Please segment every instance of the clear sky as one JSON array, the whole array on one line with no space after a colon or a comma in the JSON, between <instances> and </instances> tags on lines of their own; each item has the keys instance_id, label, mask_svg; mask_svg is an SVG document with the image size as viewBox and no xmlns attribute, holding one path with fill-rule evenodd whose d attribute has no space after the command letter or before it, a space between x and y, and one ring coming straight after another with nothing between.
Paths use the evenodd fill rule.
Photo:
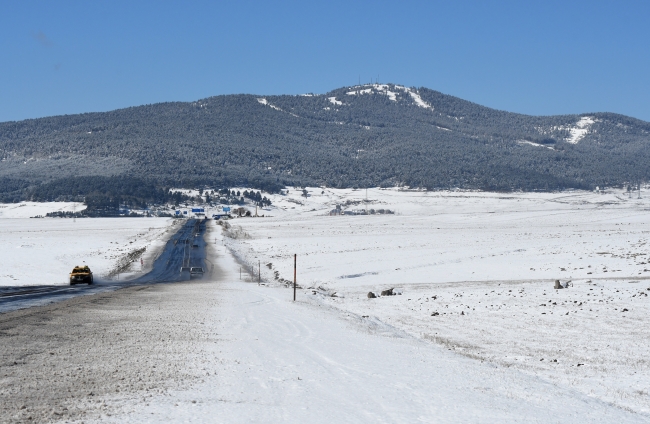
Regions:
<instances>
[{"instance_id":1,"label":"clear sky","mask_svg":"<svg viewBox=\"0 0 650 424\"><path fill-rule=\"evenodd\" d=\"M650 0L588 1L432 1L244 1L155 1L133 0L51 1L7 0L0 2L0 122L55 115L107 110L166 101L190 101L215 95L236 93L275 94L323 93L336 88L375 80L429 88L502 110L538 115L611 111L650 121Z\"/></svg>"}]
</instances>

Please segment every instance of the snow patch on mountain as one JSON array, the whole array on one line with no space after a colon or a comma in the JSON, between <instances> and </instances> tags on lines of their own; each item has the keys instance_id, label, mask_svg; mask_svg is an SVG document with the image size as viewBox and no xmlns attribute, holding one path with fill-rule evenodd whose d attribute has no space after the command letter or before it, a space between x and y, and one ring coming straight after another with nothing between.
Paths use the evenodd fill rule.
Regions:
<instances>
[{"instance_id":1,"label":"snow patch on mountain","mask_svg":"<svg viewBox=\"0 0 650 424\"><path fill-rule=\"evenodd\" d=\"M355 95L372 94L373 90L370 88L366 89L363 89L351 91L346 93L348 95Z\"/></svg>"},{"instance_id":2,"label":"snow patch on mountain","mask_svg":"<svg viewBox=\"0 0 650 424\"><path fill-rule=\"evenodd\" d=\"M359 89L347 92L346 94L349 95L377 94L387 95L391 101L397 101L397 97L398 93L391 90L390 85L384 84L368 84L368 85L353 87L355 88L359 87ZM370 87L368 88L360 88L362 87Z\"/></svg>"},{"instance_id":3,"label":"snow patch on mountain","mask_svg":"<svg viewBox=\"0 0 650 424\"><path fill-rule=\"evenodd\" d=\"M553 150L555 150L553 146L537 143L525 140L518 140L517 143L521 145L525 144L537 147L544 147Z\"/></svg>"},{"instance_id":4,"label":"snow patch on mountain","mask_svg":"<svg viewBox=\"0 0 650 424\"><path fill-rule=\"evenodd\" d=\"M567 143L576 144L585 137L589 130L591 126L596 122L593 117L582 117L576 124L574 128L570 128L570 136L566 139Z\"/></svg>"},{"instance_id":5,"label":"snow patch on mountain","mask_svg":"<svg viewBox=\"0 0 650 424\"><path fill-rule=\"evenodd\" d=\"M267 101L267 99L263 98L258 98L257 100L260 104L271 107L272 108L279 111L283 111L284 112L282 109L274 105Z\"/></svg>"},{"instance_id":6,"label":"snow patch on mountain","mask_svg":"<svg viewBox=\"0 0 650 424\"><path fill-rule=\"evenodd\" d=\"M328 99L332 104L337 105L341 105L344 103L341 101L339 101L335 98L337 97L329 97Z\"/></svg>"},{"instance_id":7,"label":"snow patch on mountain","mask_svg":"<svg viewBox=\"0 0 650 424\"><path fill-rule=\"evenodd\" d=\"M267 99L263 98L257 98L257 100L260 104L271 107L272 108L279 111L287 113L295 117L299 117L299 116L291 112L287 112L282 109L281 108L274 105L267 101Z\"/></svg>"},{"instance_id":8,"label":"snow patch on mountain","mask_svg":"<svg viewBox=\"0 0 650 424\"><path fill-rule=\"evenodd\" d=\"M432 109L433 111L433 107L427 103L420 97L418 93L411 91L408 92L416 104L418 106L427 109Z\"/></svg>"},{"instance_id":9,"label":"snow patch on mountain","mask_svg":"<svg viewBox=\"0 0 650 424\"><path fill-rule=\"evenodd\" d=\"M380 94L388 96L391 101L398 101L399 91L400 90L409 95L414 103L419 107L427 109L434 110L433 106L424 101L419 94L418 91L407 87L398 85L380 84L374 83L376 84L369 84L353 87L355 89L346 93L348 95Z\"/></svg>"},{"instance_id":10,"label":"snow patch on mountain","mask_svg":"<svg viewBox=\"0 0 650 424\"><path fill-rule=\"evenodd\" d=\"M397 101L397 97L398 93L396 92L390 91L390 86L385 84L375 84L374 87L377 91L378 93L387 95L391 101Z\"/></svg>"}]
</instances>

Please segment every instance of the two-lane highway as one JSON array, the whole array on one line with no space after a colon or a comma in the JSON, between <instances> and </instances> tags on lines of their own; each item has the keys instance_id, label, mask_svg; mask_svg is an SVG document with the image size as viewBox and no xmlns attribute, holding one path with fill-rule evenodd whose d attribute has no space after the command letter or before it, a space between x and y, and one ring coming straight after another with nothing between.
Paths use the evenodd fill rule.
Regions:
<instances>
[{"instance_id":1,"label":"two-lane highway","mask_svg":"<svg viewBox=\"0 0 650 424\"><path fill-rule=\"evenodd\" d=\"M73 286L53 285L0 287L0 313L35 306L56 302L78 296L94 294L137 285L145 285L161 283L177 282L190 277L187 273L181 273L181 266L195 266L205 268L205 245L204 236L206 229L206 220L189 219L167 242L162 254L156 259L150 272L136 279L124 281L104 280L96 277L94 284Z\"/></svg>"}]
</instances>

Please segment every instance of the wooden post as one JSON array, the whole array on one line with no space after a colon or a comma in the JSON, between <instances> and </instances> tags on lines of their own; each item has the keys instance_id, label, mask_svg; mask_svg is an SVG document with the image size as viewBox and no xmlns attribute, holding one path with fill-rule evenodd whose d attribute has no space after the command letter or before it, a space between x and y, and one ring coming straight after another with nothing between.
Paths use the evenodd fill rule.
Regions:
<instances>
[{"instance_id":1,"label":"wooden post","mask_svg":"<svg viewBox=\"0 0 650 424\"><path fill-rule=\"evenodd\" d=\"M297 254L294 254L294 276L293 295L293 301L297 300L296 299L296 268L297 258Z\"/></svg>"},{"instance_id":2,"label":"wooden post","mask_svg":"<svg viewBox=\"0 0 650 424\"><path fill-rule=\"evenodd\" d=\"M258 285L262 284L261 283L261 261L258 260Z\"/></svg>"}]
</instances>

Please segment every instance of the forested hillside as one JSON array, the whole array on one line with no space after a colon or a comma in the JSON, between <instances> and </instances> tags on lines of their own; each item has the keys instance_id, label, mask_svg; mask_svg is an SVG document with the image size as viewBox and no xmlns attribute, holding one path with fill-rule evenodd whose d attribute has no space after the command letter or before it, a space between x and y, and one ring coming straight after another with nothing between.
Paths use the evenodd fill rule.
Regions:
<instances>
[{"instance_id":1,"label":"forested hillside","mask_svg":"<svg viewBox=\"0 0 650 424\"><path fill-rule=\"evenodd\" d=\"M214 187L245 186L274 191L286 184L349 187L405 185L433 189L462 188L493 190L548 190L618 185L648 180L650 173L650 123L610 113L536 117L494 110L425 88L411 88L390 84L373 84L338 89L323 95L279 96L229 95L212 97L189 103L174 102L141 106L101 113L91 113L0 123L0 201L13 201L26 198L55 199L66 193L84 195L124 180L128 187L153 184L156 189L209 185ZM160 197L152 192L150 198Z\"/></svg>"}]
</instances>

